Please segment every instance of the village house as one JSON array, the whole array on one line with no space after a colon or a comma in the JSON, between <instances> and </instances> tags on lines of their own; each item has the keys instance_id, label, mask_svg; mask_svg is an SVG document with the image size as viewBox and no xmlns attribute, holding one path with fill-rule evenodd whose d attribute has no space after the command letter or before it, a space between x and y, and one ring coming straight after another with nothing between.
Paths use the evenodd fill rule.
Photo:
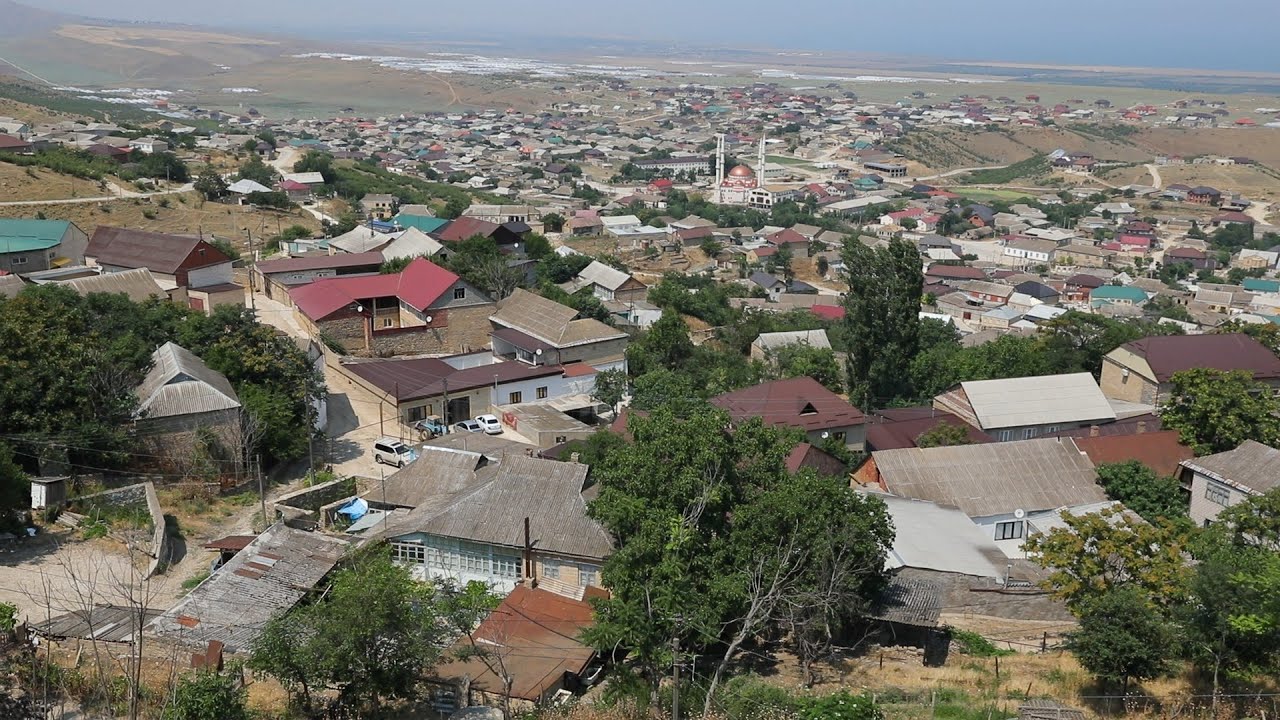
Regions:
<instances>
[{"instance_id":1,"label":"village house","mask_svg":"<svg viewBox=\"0 0 1280 720\"><path fill-rule=\"evenodd\" d=\"M1117 252L1092 245L1078 244L1070 244L1058 248L1055 255L1058 264L1069 266L1101 268L1108 267Z\"/></svg>"},{"instance_id":2,"label":"village house","mask_svg":"<svg viewBox=\"0 0 1280 720\"><path fill-rule=\"evenodd\" d=\"M242 457L241 436L241 402L225 376L211 369L193 354L175 343L167 342L152 353L150 370L135 391L138 402L134 426L147 454L163 469L186 473L197 461L197 449L201 436L213 439L223 456L237 458Z\"/></svg>"},{"instance_id":3,"label":"village house","mask_svg":"<svg viewBox=\"0 0 1280 720\"><path fill-rule=\"evenodd\" d=\"M966 295L970 303L984 307L997 307L1005 305L1015 290L1012 286L983 281L973 281L962 284L960 288Z\"/></svg>"},{"instance_id":4,"label":"village house","mask_svg":"<svg viewBox=\"0 0 1280 720\"><path fill-rule=\"evenodd\" d=\"M211 313L215 307L225 304L243 306L245 298L244 287L233 282L233 260L201 238L105 226L99 226L92 235L85 250L85 261L88 266L101 268L101 272L110 273L146 267L158 284L167 291L181 289L180 293L170 296L196 310Z\"/></svg>"},{"instance_id":5,"label":"village house","mask_svg":"<svg viewBox=\"0 0 1280 720\"><path fill-rule=\"evenodd\" d=\"M579 273L578 276L564 285L564 289L571 294L582 288L589 288L596 297L602 300L615 300L621 302L633 302L642 301L647 297L648 287L631 275L598 261L593 261Z\"/></svg>"},{"instance_id":6,"label":"village house","mask_svg":"<svg viewBox=\"0 0 1280 720\"><path fill-rule=\"evenodd\" d=\"M492 349L495 356L533 365L564 365L581 362L597 370L626 369L625 353L629 335L592 318L578 318L578 311L523 289L518 289L502 302L490 317Z\"/></svg>"},{"instance_id":7,"label":"village house","mask_svg":"<svg viewBox=\"0 0 1280 720\"><path fill-rule=\"evenodd\" d=\"M1216 258L1204 250L1188 247L1175 247L1164 251L1164 265L1169 266L1180 264L1188 264L1194 271L1207 270L1215 270L1218 265Z\"/></svg>"},{"instance_id":8,"label":"village house","mask_svg":"<svg viewBox=\"0 0 1280 720\"><path fill-rule=\"evenodd\" d=\"M853 486L875 486L894 495L955 507L966 515L1011 558L1024 556L1022 546L1029 533L1028 519L1038 513L1108 503L1104 490L1096 483L1096 469L1086 454L1080 451L1070 438L1041 438L1017 441L947 447L895 449L873 452L853 474Z\"/></svg>"},{"instance_id":9,"label":"village house","mask_svg":"<svg viewBox=\"0 0 1280 720\"><path fill-rule=\"evenodd\" d=\"M768 361L775 353L788 346L798 345L818 349L831 350L831 345L824 329L795 331L762 333L753 341L750 350L750 356L753 360Z\"/></svg>"},{"instance_id":10,"label":"village house","mask_svg":"<svg viewBox=\"0 0 1280 720\"><path fill-rule=\"evenodd\" d=\"M324 335L342 345L349 354L368 356L462 352L487 345L488 317L495 306L491 299L453 273L419 257L399 273L323 278L288 290L288 297L302 326L314 336Z\"/></svg>"},{"instance_id":11,"label":"village house","mask_svg":"<svg viewBox=\"0 0 1280 720\"><path fill-rule=\"evenodd\" d=\"M614 547L606 530L587 516L584 494L588 466L509 454L499 463L462 474L446 492L433 493L406 515L389 521L380 535L389 541L396 562L408 567L416 579L445 578L464 584L476 580L499 592L508 593L524 581L541 578L580 588L600 585L600 569Z\"/></svg>"},{"instance_id":12,"label":"village house","mask_svg":"<svg viewBox=\"0 0 1280 720\"><path fill-rule=\"evenodd\" d=\"M360 207L365 217L387 220L394 216L398 200L391 194L377 194L371 193L364 196L360 201Z\"/></svg>"},{"instance_id":13,"label":"village house","mask_svg":"<svg viewBox=\"0 0 1280 720\"><path fill-rule=\"evenodd\" d=\"M1105 285L1105 281L1093 275L1080 273L1069 277L1064 282L1064 287L1061 297L1064 301L1076 303L1088 303L1093 290Z\"/></svg>"},{"instance_id":14,"label":"village house","mask_svg":"<svg viewBox=\"0 0 1280 720\"><path fill-rule=\"evenodd\" d=\"M809 376L773 381L712 397L710 403L724 409L735 422L743 422L752 418L759 418L767 425L777 425L795 428L804 432L808 442L820 447L832 439L841 442L851 450L861 451L865 444L865 417L860 410Z\"/></svg>"},{"instance_id":15,"label":"village house","mask_svg":"<svg viewBox=\"0 0 1280 720\"><path fill-rule=\"evenodd\" d=\"M55 268L83 264L89 237L75 224L64 220L16 219L2 218L0 222L0 270L18 274L23 274Z\"/></svg>"},{"instance_id":16,"label":"village house","mask_svg":"<svg viewBox=\"0 0 1280 720\"><path fill-rule=\"evenodd\" d=\"M1223 371L1245 371L1256 380L1271 387L1275 393L1280 394L1280 361L1268 348L1249 336L1241 333L1219 334L1152 336L1124 344L1104 356L1101 377L1102 392L1109 398L1160 407L1171 400L1172 376L1178 372L1198 368L1208 368Z\"/></svg>"},{"instance_id":17,"label":"village house","mask_svg":"<svg viewBox=\"0 0 1280 720\"><path fill-rule=\"evenodd\" d=\"M948 412L991 435L1001 442L1029 439L1067 429L1116 421L1116 414L1090 373L1069 374L964 382L935 398L933 404L937 410Z\"/></svg>"},{"instance_id":18,"label":"village house","mask_svg":"<svg viewBox=\"0 0 1280 720\"><path fill-rule=\"evenodd\" d=\"M283 258L258 262L252 267L251 272L255 279L255 288L262 290L268 297L288 302L288 290L320 279L351 275L367 275L377 273L385 260L383 254L376 252L347 253L290 258Z\"/></svg>"},{"instance_id":19,"label":"village house","mask_svg":"<svg viewBox=\"0 0 1280 720\"><path fill-rule=\"evenodd\" d=\"M1238 504L1252 496L1258 496L1280 486L1280 450L1251 440L1247 440L1234 450L1182 461L1181 483L1191 491L1190 516L1195 525L1207 527L1226 508Z\"/></svg>"},{"instance_id":20,"label":"village house","mask_svg":"<svg viewBox=\"0 0 1280 720\"><path fill-rule=\"evenodd\" d=\"M1012 236L1006 239L1003 254L1006 264L1016 267L1029 267L1037 265L1052 265L1058 247L1057 244L1047 240L1018 236Z\"/></svg>"}]
</instances>

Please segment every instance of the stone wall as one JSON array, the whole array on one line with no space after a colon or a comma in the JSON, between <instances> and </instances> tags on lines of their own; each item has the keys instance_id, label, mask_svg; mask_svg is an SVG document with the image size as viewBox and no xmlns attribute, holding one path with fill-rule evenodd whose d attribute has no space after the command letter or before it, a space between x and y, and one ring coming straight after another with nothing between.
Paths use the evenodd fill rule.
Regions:
<instances>
[{"instance_id":1,"label":"stone wall","mask_svg":"<svg viewBox=\"0 0 1280 720\"><path fill-rule=\"evenodd\" d=\"M153 482L145 482L83 496L73 499L78 507L100 505L124 507L146 507L152 524L152 531L149 546L143 549L152 558L145 577L149 578L162 572L169 559L169 541L165 518Z\"/></svg>"},{"instance_id":2,"label":"stone wall","mask_svg":"<svg viewBox=\"0 0 1280 720\"><path fill-rule=\"evenodd\" d=\"M279 498L272 506L273 520L277 517L283 517L286 523L294 526L309 525L319 526L321 508L338 501L355 495L357 486L355 478L341 478L302 489Z\"/></svg>"}]
</instances>

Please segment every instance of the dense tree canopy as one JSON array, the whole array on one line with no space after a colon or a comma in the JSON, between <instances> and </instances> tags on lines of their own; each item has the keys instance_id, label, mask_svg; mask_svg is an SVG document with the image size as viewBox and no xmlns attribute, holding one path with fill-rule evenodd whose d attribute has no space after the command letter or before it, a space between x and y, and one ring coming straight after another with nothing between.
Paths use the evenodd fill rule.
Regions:
<instances>
[{"instance_id":1,"label":"dense tree canopy","mask_svg":"<svg viewBox=\"0 0 1280 720\"><path fill-rule=\"evenodd\" d=\"M883 407L896 399L911 396L910 366L919 349L920 331L919 311L923 280L919 251L913 244L897 238L885 248L873 249L853 238L847 238L842 255L850 288L844 301L848 348L848 383L851 401L865 409Z\"/></svg>"},{"instance_id":2,"label":"dense tree canopy","mask_svg":"<svg viewBox=\"0 0 1280 720\"><path fill-rule=\"evenodd\" d=\"M685 646L723 652L721 668L731 662L744 639L766 628L787 629L810 657L821 652L825 639L845 618L844 613L866 601L879 578L892 532L883 506L875 499L853 493L844 481L787 473L784 460L797 439L791 432L748 421L727 432L728 417L721 411L702 405L676 413L659 406L650 417L630 420L635 443L613 450L592 470L601 490L588 511L613 534L618 548L605 564L603 579L615 594L597 605L597 623L588 636L599 648L626 646L644 678L655 688L670 660L670 638L680 635Z\"/></svg>"},{"instance_id":3,"label":"dense tree canopy","mask_svg":"<svg viewBox=\"0 0 1280 720\"><path fill-rule=\"evenodd\" d=\"M1187 516L1187 506L1180 484L1175 478L1161 476L1145 464L1135 460L1120 463L1097 465L1099 483L1112 499L1120 501L1128 508L1150 522L1157 522L1161 519L1174 519Z\"/></svg>"},{"instance_id":4,"label":"dense tree canopy","mask_svg":"<svg viewBox=\"0 0 1280 720\"><path fill-rule=\"evenodd\" d=\"M1191 447L1200 455L1222 452L1236 448L1247 439L1274 446L1280 438L1280 405L1265 384L1256 381L1245 371L1226 372L1207 368L1197 368L1176 373L1172 377L1171 399L1161 413L1163 426L1179 431L1183 442Z\"/></svg>"}]
</instances>

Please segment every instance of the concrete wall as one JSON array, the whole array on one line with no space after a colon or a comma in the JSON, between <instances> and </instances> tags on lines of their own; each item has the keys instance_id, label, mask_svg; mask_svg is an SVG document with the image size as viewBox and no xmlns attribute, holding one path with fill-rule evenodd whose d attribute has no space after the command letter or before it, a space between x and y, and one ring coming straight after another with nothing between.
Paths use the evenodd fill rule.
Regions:
<instances>
[{"instance_id":1,"label":"concrete wall","mask_svg":"<svg viewBox=\"0 0 1280 720\"><path fill-rule=\"evenodd\" d=\"M1109 356L1103 358L1100 387L1105 397L1134 403L1155 404L1159 394L1157 385L1151 380L1129 370L1126 378L1126 368Z\"/></svg>"},{"instance_id":2,"label":"concrete wall","mask_svg":"<svg viewBox=\"0 0 1280 720\"><path fill-rule=\"evenodd\" d=\"M153 527L149 544L144 550L152 559L144 577L149 578L162 572L169 559L169 542L165 518L153 483L149 481L133 485L75 498L76 505L105 505L125 507L146 506Z\"/></svg>"}]
</instances>

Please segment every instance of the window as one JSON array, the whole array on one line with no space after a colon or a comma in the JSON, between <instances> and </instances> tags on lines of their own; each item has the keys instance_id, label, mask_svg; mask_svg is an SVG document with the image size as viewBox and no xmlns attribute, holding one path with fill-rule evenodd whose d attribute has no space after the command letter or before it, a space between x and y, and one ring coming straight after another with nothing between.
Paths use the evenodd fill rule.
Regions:
<instances>
[{"instance_id":1,"label":"window","mask_svg":"<svg viewBox=\"0 0 1280 720\"><path fill-rule=\"evenodd\" d=\"M579 586L599 586L598 568L594 566L580 565L578 569L579 571Z\"/></svg>"},{"instance_id":2,"label":"window","mask_svg":"<svg viewBox=\"0 0 1280 720\"><path fill-rule=\"evenodd\" d=\"M29 260L25 257L14 257L11 262L12 265L25 265Z\"/></svg>"},{"instance_id":3,"label":"window","mask_svg":"<svg viewBox=\"0 0 1280 720\"><path fill-rule=\"evenodd\" d=\"M1224 507L1228 506L1230 495L1229 490L1221 485L1210 481L1206 486L1205 497L1209 501Z\"/></svg>"},{"instance_id":4,"label":"window","mask_svg":"<svg viewBox=\"0 0 1280 720\"><path fill-rule=\"evenodd\" d=\"M536 399L546 399L548 396L548 386L542 386L537 388L536 389Z\"/></svg>"},{"instance_id":5,"label":"window","mask_svg":"<svg viewBox=\"0 0 1280 720\"><path fill-rule=\"evenodd\" d=\"M1025 428L1022 432L1022 439L1033 439L1038 434L1038 430L1035 428Z\"/></svg>"},{"instance_id":6,"label":"window","mask_svg":"<svg viewBox=\"0 0 1280 720\"><path fill-rule=\"evenodd\" d=\"M453 291L453 299L457 300L466 299L466 291L465 287L456 287Z\"/></svg>"},{"instance_id":7,"label":"window","mask_svg":"<svg viewBox=\"0 0 1280 720\"><path fill-rule=\"evenodd\" d=\"M382 320L382 328L388 328L392 327L393 322L392 318L388 317L384 317Z\"/></svg>"},{"instance_id":8,"label":"window","mask_svg":"<svg viewBox=\"0 0 1280 720\"><path fill-rule=\"evenodd\" d=\"M547 560L542 563L542 577L549 579L560 579L560 563L557 561Z\"/></svg>"},{"instance_id":9,"label":"window","mask_svg":"<svg viewBox=\"0 0 1280 720\"><path fill-rule=\"evenodd\" d=\"M1005 540L1019 539L1023 537L1023 521L1007 522L997 523L994 539L998 541Z\"/></svg>"},{"instance_id":10,"label":"window","mask_svg":"<svg viewBox=\"0 0 1280 720\"><path fill-rule=\"evenodd\" d=\"M408 416L408 421L412 423L424 419L424 407L413 407L409 409Z\"/></svg>"},{"instance_id":11,"label":"window","mask_svg":"<svg viewBox=\"0 0 1280 720\"><path fill-rule=\"evenodd\" d=\"M522 402L522 392L518 391L509 393L509 404L518 404Z\"/></svg>"},{"instance_id":12,"label":"window","mask_svg":"<svg viewBox=\"0 0 1280 720\"><path fill-rule=\"evenodd\" d=\"M1011 441L1013 436L1013 430L1000 430L997 434L998 441L1004 442Z\"/></svg>"},{"instance_id":13,"label":"window","mask_svg":"<svg viewBox=\"0 0 1280 720\"><path fill-rule=\"evenodd\" d=\"M492 574L499 577L510 578L518 578L521 561L518 556L493 554L492 559Z\"/></svg>"},{"instance_id":14,"label":"window","mask_svg":"<svg viewBox=\"0 0 1280 720\"><path fill-rule=\"evenodd\" d=\"M425 546L419 543L407 542L392 542L393 557L396 562L410 564L423 564L426 560L426 550Z\"/></svg>"}]
</instances>

